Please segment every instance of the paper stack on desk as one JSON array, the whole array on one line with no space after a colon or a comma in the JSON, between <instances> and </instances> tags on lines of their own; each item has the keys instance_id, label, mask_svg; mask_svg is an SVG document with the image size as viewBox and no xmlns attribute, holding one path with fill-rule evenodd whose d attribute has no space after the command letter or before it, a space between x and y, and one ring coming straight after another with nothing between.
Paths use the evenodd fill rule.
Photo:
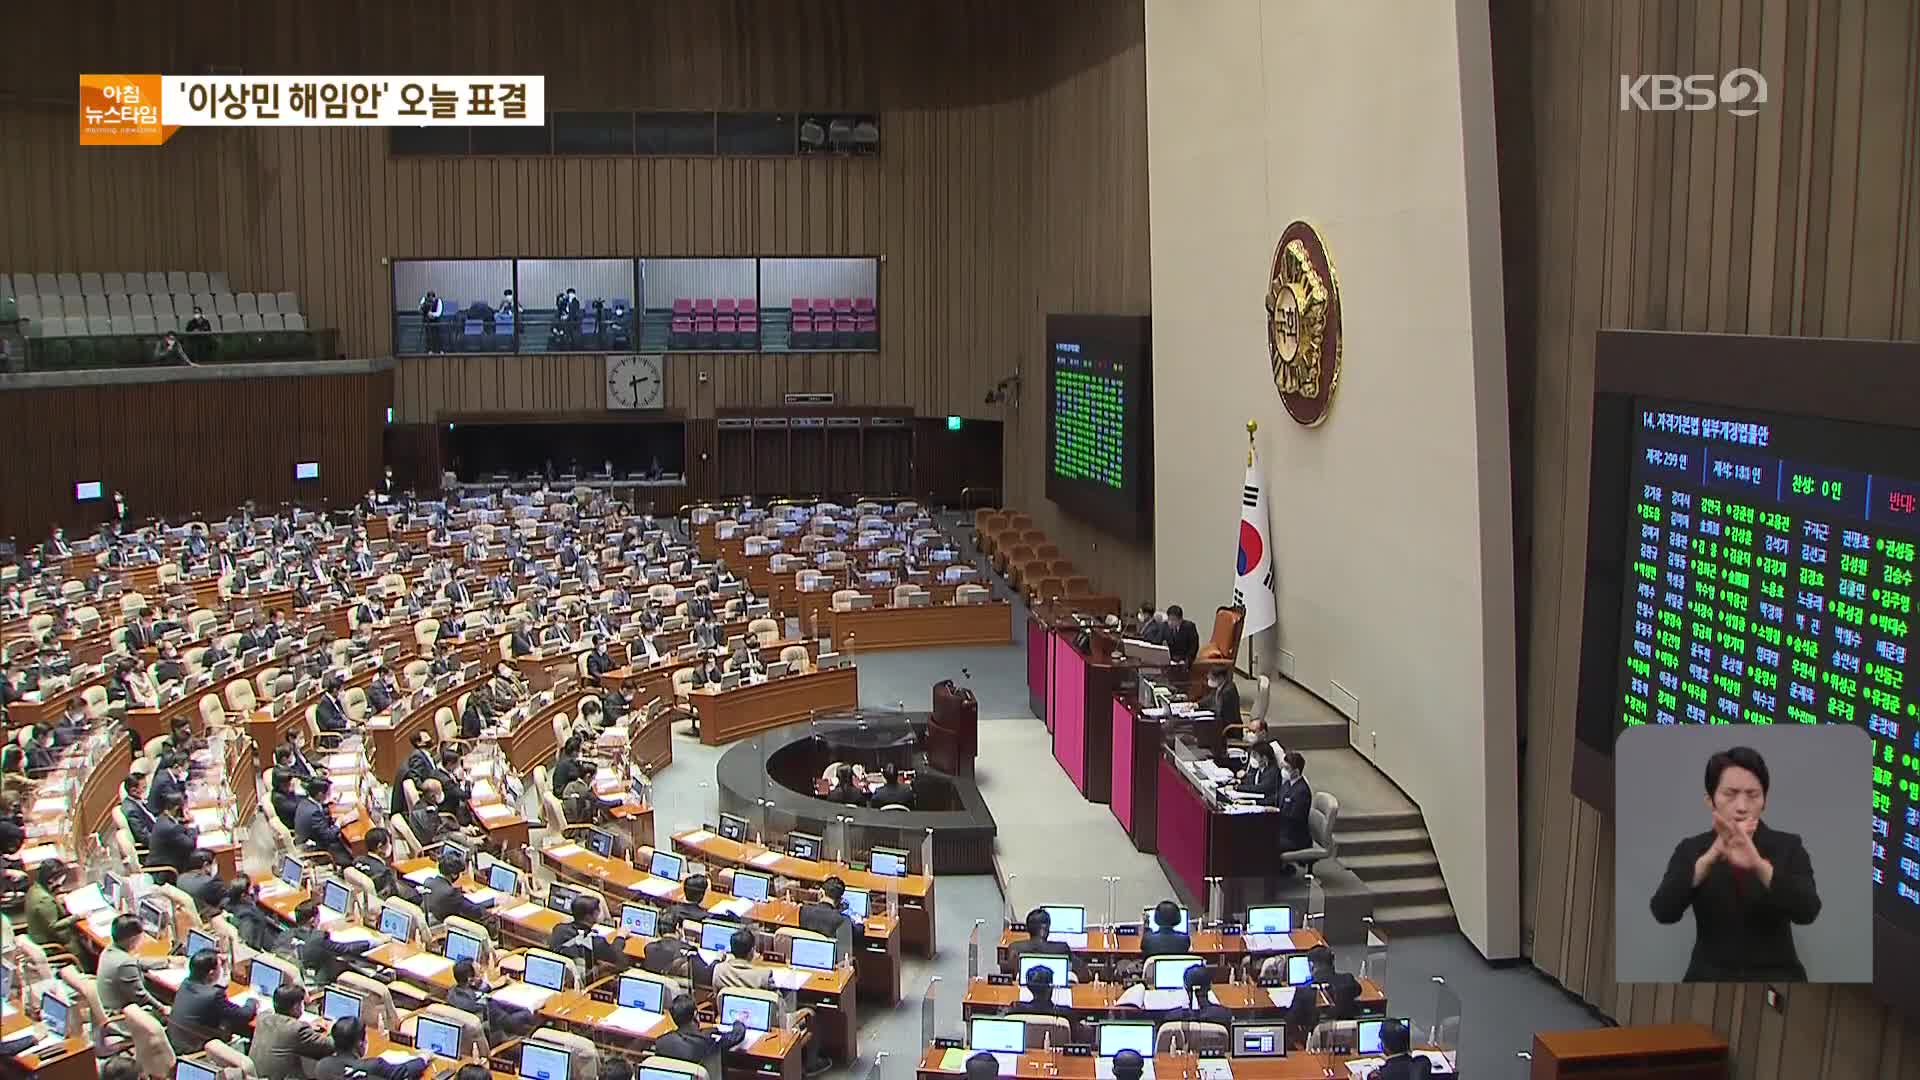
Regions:
<instances>
[{"instance_id":1,"label":"paper stack on desk","mask_svg":"<svg viewBox=\"0 0 1920 1080\"><path fill-rule=\"evenodd\" d=\"M699 844L713 838L713 834L705 830L697 830L688 834L682 838L683 842L690 844Z\"/></svg>"},{"instance_id":2,"label":"paper stack on desk","mask_svg":"<svg viewBox=\"0 0 1920 1080\"><path fill-rule=\"evenodd\" d=\"M743 898L729 898L716 903L710 910L717 914L736 917L743 917L754 907L754 902Z\"/></svg>"},{"instance_id":3,"label":"paper stack on desk","mask_svg":"<svg viewBox=\"0 0 1920 1080\"><path fill-rule=\"evenodd\" d=\"M771 867L779 863L782 857L782 853L774 851L767 851L755 856L750 862L757 867Z\"/></svg>"},{"instance_id":4,"label":"paper stack on desk","mask_svg":"<svg viewBox=\"0 0 1920 1080\"><path fill-rule=\"evenodd\" d=\"M423 978L431 979L450 970L453 965L453 961L443 956L427 953L416 953L396 962L394 966L401 971Z\"/></svg>"},{"instance_id":5,"label":"paper stack on desk","mask_svg":"<svg viewBox=\"0 0 1920 1080\"><path fill-rule=\"evenodd\" d=\"M629 1007L619 1007L605 1017L600 1024L634 1035L644 1035L658 1025L664 1019L663 1014Z\"/></svg>"},{"instance_id":6,"label":"paper stack on desk","mask_svg":"<svg viewBox=\"0 0 1920 1080\"><path fill-rule=\"evenodd\" d=\"M1268 987L1268 994L1275 1007L1282 1008L1289 1008L1293 1002L1296 988L1292 986Z\"/></svg>"},{"instance_id":7,"label":"paper stack on desk","mask_svg":"<svg viewBox=\"0 0 1920 1080\"><path fill-rule=\"evenodd\" d=\"M792 991L798 990L808 982L812 973L803 969L775 968L772 972L772 980L781 990Z\"/></svg>"},{"instance_id":8,"label":"paper stack on desk","mask_svg":"<svg viewBox=\"0 0 1920 1080\"><path fill-rule=\"evenodd\" d=\"M515 981L495 991L492 996L494 1000L521 1007L536 1013L557 991L523 982Z\"/></svg>"},{"instance_id":9,"label":"paper stack on desk","mask_svg":"<svg viewBox=\"0 0 1920 1080\"><path fill-rule=\"evenodd\" d=\"M662 878L647 877L635 883L633 888L637 891L656 898L666 898L678 887L676 882Z\"/></svg>"},{"instance_id":10,"label":"paper stack on desk","mask_svg":"<svg viewBox=\"0 0 1920 1080\"><path fill-rule=\"evenodd\" d=\"M573 843L564 843L543 850L550 858L562 859L580 854L583 850L580 845Z\"/></svg>"}]
</instances>

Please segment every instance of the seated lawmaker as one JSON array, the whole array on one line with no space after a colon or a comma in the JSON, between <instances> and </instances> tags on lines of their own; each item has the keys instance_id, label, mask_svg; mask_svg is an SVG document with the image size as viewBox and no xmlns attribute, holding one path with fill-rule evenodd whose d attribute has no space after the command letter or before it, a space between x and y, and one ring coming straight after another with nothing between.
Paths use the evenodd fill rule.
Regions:
<instances>
[{"instance_id":1,"label":"seated lawmaker","mask_svg":"<svg viewBox=\"0 0 1920 1080\"><path fill-rule=\"evenodd\" d=\"M1308 952L1310 983L1297 987L1285 1019L1293 1045L1304 1046L1307 1035L1320 1023L1329 1020L1357 1019L1362 989L1356 976L1335 970L1335 955L1332 949L1320 944ZM1329 1002L1325 1007L1320 1005L1319 998L1323 993ZM1284 963L1284 958L1273 958Z\"/></svg>"},{"instance_id":2,"label":"seated lawmaker","mask_svg":"<svg viewBox=\"0 0 1920 1080\"><path fill-rule=\"evenodd\" d=\"M1070 1004L1056 1004L1054 997L1055 988L1053 971L1045 965L1036 965L1028 969L1023 987L1027 1000L1018 1000L1005 1011L1009 1015L1016 1014L1058 1016L1073 1021L1073 1010Z\"/></svg>"},{"instance_id":3,"label":"seated lawmaker","mask_svg":"<svg viewBox=\"0 0 1920 1080\"><path fill-rule=\"evenodd\" d=\"M1164 1022L1182 1022L1218 1024L1230 1029L1233 1021L1233 1013L1212 995L1213 977L1212 969L1204 963L1195 963L1187 968L1183 978L1186 1000L1184 1005L1167 1013Z\"/></svg>"},{"instance_id":4,"label":"seated lawmaker","mask_svg":"<svg viewBox=\"0 0 1920 1080\"><path fill-rule=\"evenodd\" d=\"M597 977L596 972L626 967L625 946L629 935L623 932L606 935L599 933L595 924L601 912L601 901L594 895L575 896L570 905L570 921L556 925L549 935L547 949L578 962L589 983Z\"/></svg>"},{"instance_id":5,"label":"seated lawmaker","mask_svg":"<svg viewBox=\"0 0 1920 1080\"><path fill-rule=\"evenodd\" d=\"M1188 934L1179 930L1180 907L1171 900L1162 900L1154 909L1151 928L1142 935L1141 950L1143 957L1184 954L1191 952L1191 942Z\"/></svg>"},{"instance_id":6,"label":"seated lawmaker","mask_svg":"<svg viewBox=\"0 0 1920 1080\"><path fill-rule=\"evenodd\" d=\"M327 805L331 784L326 778L317 776L308 780L305 787L305 795L296 808L294 835L296 842L326 852L337 866L348 866L352 860L351 852Z\"/></svg>"},{"instance_id":7,"label":"seated lawmaker","mask_svg":"<svg viewBox=\"0 0 1920 1080\"><path fill-rule=\"evenodd\" d=\"M366 1057L367 1039L363 1021L354 1015L335 1020L331 1031L334 1053L320 1061L315 1070L316 1080L363 1080L367 1077L377 1077L381 1080L416 1080L424 1074L430 1059L423 1057L413 1057L401 1062L390 1061L382 1057Z\"/></svg>"},{"instance_id":8,"label":"seated lawmaker","mask_svg":"<svg viewBox=\"0 0 1920 1080\"><path fill-rule=\"evenodd\" d=\"M371 940L344 943L333 940L328 930L321 926L319 916L321 906L318 900L310 897L295 908L288 937L289 945L293 948L301 969L323 986L334 982L350 960L370 950L376 943Z\"/></svg>"},{"instance_id":9,"label":"seated lawmaker","mask_svg":"<svg viewBox=\"0 0 1920 1080\"><path fill-rule=\"evenodd\" d=\"M1411 1037L1407 1025L1399 1019L1388 1019L1382 1023L1380 1033L1381 1048L1384 1058L1381 1065L1368 1074L1370 1080L1418 1080L1431 1076L1432 1065L1428 1058L1413 1055L1410 1050Z\"/></svg>"},{"instance_id":10,"label":"seated lawmaker","mask_svg":"<svg viewBox=\"0 0 1920 1080\"><path fill-rule=\"evenodd\" d=\"M656 928L658 935L644 947L642 963L644 969L655 974L676 978L688 978L694 985L711 986L712 972L693 945L679 936L681 921L675 912L669 909L661 912L657 918Z\"/></svg>"},{"instance_id":11,"label":"seated lawmaker","mask_svg":"<svg viewBox=\"0 0 1920 1080\"><path fill-rule=\"evenodd\" d=\"M1007 959L1003 970L1010 974L1018 973L1020 957L1028 955L1064 956L1072 960L1074 952L1068 943L1050 940L1051 918L1045 908L1036 908L1030 911L1025 921L1026 939L1014 942L1007 948ZM1078 974L1078 964L1073 968Z\"/></svg>"},{"instance_id":12,"label":"seated lawmaker","mask_svg":"<svg viewBox=\"0 0 1920 1080\"><path fill-rule=\"evenodd\" d=\"M454 982L447 994L447 1004L482 1018L490 1040L497 1042L524 1036L538 1028L539 1022L534 1013L519 1005L495 999L484 975L472 961L462 959L454 964L452 972ZM601 1077L605 1080L606 1070L603 1065Z\"/></svg>"}]
</instances>

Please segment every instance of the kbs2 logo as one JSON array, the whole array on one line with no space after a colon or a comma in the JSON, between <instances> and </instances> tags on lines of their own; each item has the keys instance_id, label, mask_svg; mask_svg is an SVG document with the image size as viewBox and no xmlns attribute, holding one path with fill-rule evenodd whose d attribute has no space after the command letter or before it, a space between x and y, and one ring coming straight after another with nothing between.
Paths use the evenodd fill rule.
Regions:
<instances>
[{"instance_id":1,"label":"kbs2 logo","mask_svg":"<svg viewBox=\"0 0 1920 1080\"><path fill-rule=\"evenodd\" d=\"M1750 68L1736 68L1719 77L1708 74L1678 75L1620 75L1620 111L1706 111L1720 106L1735 117L1752 117L1768 100L1768 84L1762 73Z\"/></svg>"}]
</instances>

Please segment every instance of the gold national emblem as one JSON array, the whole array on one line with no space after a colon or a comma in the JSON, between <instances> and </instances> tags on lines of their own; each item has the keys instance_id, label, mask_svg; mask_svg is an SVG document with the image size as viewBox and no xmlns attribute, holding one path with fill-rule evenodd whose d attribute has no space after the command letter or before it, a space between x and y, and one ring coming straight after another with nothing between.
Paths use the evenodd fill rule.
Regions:
<instances>
[{"instance_id":1,"label":"gold national emblem","mask_svg":"<svg viewBox=\"0 0 1920 1080\"><path fill-rule=\"evenodd\" d=\"M1304 426L1314 427L1325 421L1339 380L1341 356L1341 319L1337 278L1319 233L1310 225L1298 220L1285 229L1276 245L1266 298L1270 360L1274 383L1290 416Z\"/></svg>"}]
</instances>

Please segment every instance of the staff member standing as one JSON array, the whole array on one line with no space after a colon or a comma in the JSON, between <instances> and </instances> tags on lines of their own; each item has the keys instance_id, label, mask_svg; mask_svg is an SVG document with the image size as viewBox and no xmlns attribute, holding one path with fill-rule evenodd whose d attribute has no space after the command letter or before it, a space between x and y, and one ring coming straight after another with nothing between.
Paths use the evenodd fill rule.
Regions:
<instances>
[{"instance_id":1,"label":"staff member standing","mask_svg":"<svg viewBox=\"0 0 1920 1080\"><path fill-rule=\"evenodd\" d=\"M1191 623L1185 620L1182 606L1170 605L1166 610L1166 637L1164 643L1169 651L1170 660L1173 664L1190 667L1197 656L1199 641L1197 630Z\"/></svg>"},{"instance_id":2,"label":"staff member standing","mask_svg":"<svg viewBox=\"0 0 1920 1080\"><path fill-rule=\"evenodd\" d=\"M1750 747L1738 746L1711 755L1705 767L1705 802L1711 816L1711 829L1682 839L1674 849L1666 872L1649 902L1654 919L1661 924L1675 924L1690 908L1694 914L1696 938L1684 981L1805 981L1807 976L1794 945L1791 926L1812 924L1822 908L1810 859L1799 835L1769 828L1762 820L1770 786L1770 774L1763 757Z\"/></svg>"},{"instance_id":3,"label":"staff member standing","mask_svg":"<svg viewBox=\"0 0 1920 1080\"><path fill-rule=\"evenodd\" d=\"M1279 809L1278 822L1276 828L1279 851L1283 853L1308 847L1312 842L1308 820L1313 797L1312 789L1304 776L1305 759L1298 751L1288 751L1282 760L1279 792L1274 803ZM1287 863L1282 866L1282 876L1289 876L1295 872L1295 864Z\"/></svg>"}]
</instances>

